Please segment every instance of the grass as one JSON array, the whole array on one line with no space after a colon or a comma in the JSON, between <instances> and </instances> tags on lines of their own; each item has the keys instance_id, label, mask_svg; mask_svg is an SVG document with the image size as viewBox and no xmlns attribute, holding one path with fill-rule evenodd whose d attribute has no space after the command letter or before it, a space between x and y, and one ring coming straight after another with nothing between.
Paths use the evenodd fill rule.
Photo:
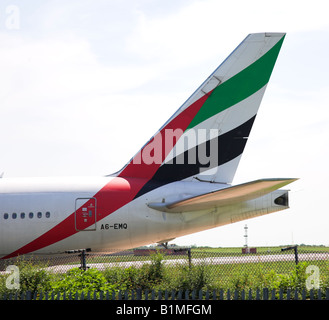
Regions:
<instances>
[{"instance_id":1,"label":"grass","mask_svg":"<svg viewBox=\"0 0 329 320\"><path fill-rule=\"evenodd\" d=\"M77 268L63 274L58 274L45 270L46 264L36 264L30 260L18 259L15 263L20 269L20 285L19 292L29 291L34 292L49 291L64 292L68 293L73 291L86 293L90 291L106 291L133 290L138 289L159 291L170 290L210 290L253 290L266 288L270 289L294 289L303 290L306 286L306 279L311 275L306 273L306 268L310 265L318 266L320 271L320 283L322 288L329 287L329 260L315 260L301 261L296 268L295 261L286 261L248 262L248 258L268 254L281 254L281 248L275 247L271 248L257 248L257 254L241 254L241 248L192 248L192 261L190 265L187 256L166 256L159 252L150 256L143 257L125 256L88 256L87 264L130 261L140 261L141 265L124 268L119 265L100 271L92 267L84 272ZM232 262L224 264L210 264L202 258L217 256L245 258L244 263L236 263ZM298 247L298 253L323 252L329 252L329 248L323 247ZM1 275L0 280L0 296L13 292L6 287L7 275ZM175 259L186 260L183 264L179 262L175 263ZM168 259L172 260L171 264L165 263Z\"/></svg>"},{"instance_id":2,"label":"grass","mask_svg":"<svg viewBox=\"0 0 329 320\"><path fill-rule=\"evenodd\" d=\"M240 254L243 248L239 247L220 248L204 247L199 247L197 248L192 248L192 252L194 251L212 253L229 253ZM282 245L284 246L268 247L257 247L257 253L260 254L267 254L280 253L282 248L286 248L292 246L290 245ZM302 246L298 246L298 250L302 251L303 252L328 252L329 254L329 247L322 246L318 246L300 245ZM292 251L286 251L284 252L288 254L294 252Z\"/></svg>"}]
</instances>

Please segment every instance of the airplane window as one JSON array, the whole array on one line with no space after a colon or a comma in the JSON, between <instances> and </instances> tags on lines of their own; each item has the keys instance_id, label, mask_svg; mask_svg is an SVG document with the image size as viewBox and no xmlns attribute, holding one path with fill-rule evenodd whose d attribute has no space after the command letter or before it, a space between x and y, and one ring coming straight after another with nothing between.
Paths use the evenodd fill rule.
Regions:
<instances>
[{"instance_id":1,"label":"airplane window","mask_svg":"<svg viewBox=\"0 0 329 320\"><path fill-rule=\"evenodd\" d=\"M21 212L20 214L20 218L23 219L25 219L26 215L25 212ZM49 211L45 212L45 218L50 218L51 213ZM11 215L12 219L16 219L18 217L17 213L12 213ZM34 218L34 213L32 212L31 211L28 215L28 216L30 219ZM9 218L9 214L4 212L3 217L5 220ZM42 212L37 212L37 216L38 218L42 218Z\"/></svg>"}]
</instances>

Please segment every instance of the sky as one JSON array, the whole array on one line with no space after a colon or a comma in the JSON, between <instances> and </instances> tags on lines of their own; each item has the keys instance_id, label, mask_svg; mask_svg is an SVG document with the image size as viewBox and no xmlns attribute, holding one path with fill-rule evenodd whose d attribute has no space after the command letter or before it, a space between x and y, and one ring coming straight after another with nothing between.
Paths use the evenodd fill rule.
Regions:
<instances>
[{"instance_id":1,"label":"sky","mask_svg":"<svg viewBox=\"0 0 329 320\"><path fill-rule=\"evenodd\" d=\"M290 209L176 239L174 243L181 245L224 246L244 246L244 225L248 225L248 246L262 246L300 244L329 245L328 170L329 148L329 21L327 17L327 1L271 1L266 3L256 0L243 1L191 0L160 1L156 0L52 0L3 0L0 4L0 143L1 147L0 170L4 177L105 175L118 171L128 161L250 32L287 32L286 37L233 183L237 184L262 178L300 178L290 186Z\"/></svg>"}]
</instances>

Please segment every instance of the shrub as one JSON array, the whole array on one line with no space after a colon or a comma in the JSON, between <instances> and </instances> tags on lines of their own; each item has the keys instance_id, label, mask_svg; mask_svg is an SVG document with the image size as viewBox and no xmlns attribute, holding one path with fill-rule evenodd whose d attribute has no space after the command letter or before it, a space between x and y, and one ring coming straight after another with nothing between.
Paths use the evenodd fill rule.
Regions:
<instances>
[{"instance_id":1,"label":"shrub","mask_svg":"<svg viewBox=\"0 0 329 320\"><path fill-rule=\"evenodd\" d=\"M23 258L18 258L15 262L15 266L17 266L19 270L19 289L8 289L6 286L6 279L10 275L6 274L0 277L0 294L2 295L12 293L19 295L24 292L29 291L33 294L36 292L46 291L50 289L50 283L51 277L50 273L44 270L46 266L45 264L32 262L32 260L26 260Z\"/></svg>"},{"instance_id":2,"label":"shrub","mask_svg":"<svg viewBox=\"0 0 329 320\"><path fill-rule=\"evenodd\" d=\"M176 267L174 272L168 273L164 280L162 284L162 289L174 290L179 291L179 290L186 291L186 290L190 291L197 290L195 291L204 290L210 290L214 288L214 286L209 275L209 271L206 265L202 264L200 265L181 265Z\"/></svg>"},{"instance_id":3,"label":"shrub","mask_svg":"<svg viewBox=\"0 0 329 320\"><path fill-rule=\"evenodd\" d=\"M56 292L67 293L65 294L73 293L77 293L81 296L82 291L86 296L88 292L101 291L111 291L116 289L116 286L108 283L103 273L93 268L88 269L85 271L79 268L74 268L69 271L60 278L56 278L56 280L51 283L51 289Z\"/></svg>"},{"instance_id":4,"label":"shrub","mask_svg":"<svg viewBox=\"0 0 329 320\"><path fill-rule=\"evenodd\" d=\"M148 280L154 283L158 283L159 282L163 279L164 273L164 266L163 261L164 255L159 252L156 253L151 255L151 264L146 268L147 276Z\"/></svg>"},{"instance_id":5,"label":"shrub","mask_svg":"<svg viewBox=\"0 0 329 320\"><path fill-rule=\"evenodd\" d=\"M163 281L164 277L165 269L163 263L163 255L158 252L151 255L151 264L145 264L140 268L133 267L125 268L116 267L107 269L104 271L104 275L107 281L117 288L123 291L126 290L134 290L139 289L144 290L149 289L149 290L153 289L159 285Z\"/></svg>"},{"instance_id":6,"label":"shrub","mask_svg":"<svg viewBox=\"0 0 329 320\"><path fill-rule=\"evenodd\" d=\"M131 267L125 268L115 267L106 269L103 274L109 284L118 289L123 291L126 290L133 290L141 287L140 275L141 271L137 268L132 266Z\"/></svg>"},{"instance_id":7,"label":"shrub","mask_svg":"<svg viewBox=\"0 0 329 320\"><path fill-rule=\"evenodd\" d=\"M252 288L254 283L256 282L253 276L252 278L249 273L245 272L240 272L242 273L234 273L229 283L229 289L241 291L242 289L246 290Z\"/></svg>"}]
</instances>

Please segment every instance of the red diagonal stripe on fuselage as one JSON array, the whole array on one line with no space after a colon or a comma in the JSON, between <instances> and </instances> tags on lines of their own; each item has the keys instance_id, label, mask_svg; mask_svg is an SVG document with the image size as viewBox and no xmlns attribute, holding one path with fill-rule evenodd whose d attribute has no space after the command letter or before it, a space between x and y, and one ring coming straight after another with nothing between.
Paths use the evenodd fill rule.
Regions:
<instances>
[{"instance_id":1,"label":"red diagonal stripe on fuselage","mask_svg":"<svg viewBox=\"0 0 329 320\"><path fill-rule=\"evenodd\" d=\"M105 209L101 209L99 217L97 214L97 221L104 218L133 200L136 195L141 189L153 176L161 164L157 163L146 164L141 153L145 147L152 143L153 138L131 161L122 171L117 177L115 177L98 192L94 196L97 200L97 205ZM51 229L34 240L1 259L5 259L29 253L46 247L71 236L78 232L75 228L75 212ZM165 130L171 129L174 130L178 128L184 132L201 107L210 95L205 95L199 99L178 115L163 128L158 134L165 136ZM162 153L161 155L162 163L170 151L166 149L164 137L161 142ZM126 192L114 192L116 196L111 196L111 192L120 188ZM133 160L140 156L140 162Z\"/></svg>"},{"instance_id":2,"label":"red diagonal stripe on fuselage","mask_svg":"<svg viewBox=\"0 0 329 320\"><path fill-rule=\"evenodd\" d=\"M97 203L101 209L99 211L100 215L97 214L97 220L100 220L131 201L134 197L135 190L139 190L145 183L145 181L138 179L125 179L115 177L97 193L93 196L97 199ZM31 242L3 258L4 259L10 258L15 256L29 253L43 248L73 235L78 232L75 228L75 213L73 213L54 227ZM108 207L108 212L104 212ZM86 228L90 226L86 224Z\"/></svg>"}]
</instances>

